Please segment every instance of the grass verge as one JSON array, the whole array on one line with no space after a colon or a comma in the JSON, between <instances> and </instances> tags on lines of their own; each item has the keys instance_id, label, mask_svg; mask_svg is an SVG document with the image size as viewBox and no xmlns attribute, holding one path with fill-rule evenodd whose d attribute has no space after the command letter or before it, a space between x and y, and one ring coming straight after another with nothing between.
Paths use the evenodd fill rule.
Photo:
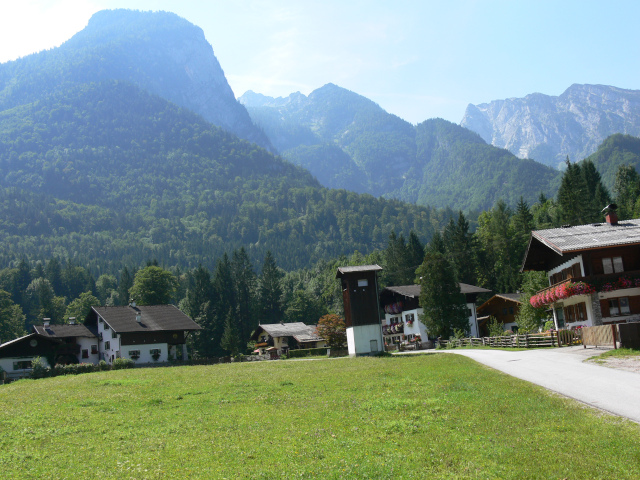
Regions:
<instances>
[{"instance_id":1,"label":"grass verge","mask_svg":"<svg viewBox=\"0 0 640 480\"><path fill-rule=\"evenodd\" d=\"M193 478L266 479L289 478L518 478L640 478L640 426L587 409L574 402L550 395L543 389L500 373L457 355L421 355L306 362L267 362L113 371L38 380L24 380L0 387L0 471L3 479L43 478L72 479L87 477L128 479Z\"/></svg>"}]
</instances>

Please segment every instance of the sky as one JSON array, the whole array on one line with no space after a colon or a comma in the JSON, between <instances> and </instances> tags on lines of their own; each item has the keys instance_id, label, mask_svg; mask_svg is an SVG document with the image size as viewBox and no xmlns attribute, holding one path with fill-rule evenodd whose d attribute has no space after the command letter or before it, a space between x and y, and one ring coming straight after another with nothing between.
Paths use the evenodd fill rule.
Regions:
<instances>
[{"instance_id":1,"label":"sky","mask_svg":"<svg viewBox=\"0 0 640 480\"><path fill-rule=\"evenodd\" d=\"M365 1L355 0L152 0L0 0L0 63L58 46L86 26L92 14L103 9L123 8L171 11L202 28L237 98L248 90L276 97L299 91L305 95L330 82L374 100L385 110L415 124L436 116L459 124L468 105L538 93L557 96L573 84L604 84L629 89L640 89L640 1L542 0L414 0Z\"/></svg>"}]
</instances>

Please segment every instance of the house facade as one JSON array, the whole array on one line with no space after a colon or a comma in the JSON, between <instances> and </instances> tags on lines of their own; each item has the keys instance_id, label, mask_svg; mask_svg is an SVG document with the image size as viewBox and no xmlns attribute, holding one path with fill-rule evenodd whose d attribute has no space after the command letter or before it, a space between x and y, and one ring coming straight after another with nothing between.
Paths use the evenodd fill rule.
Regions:
<instances>
[{"instance_id":1,"label":"house facade","mask_svg":"<svg viewBox=\"0 0 640 480\"><path fill-rule=\"evenodd\" d=\"M640 219L618 221L614 211L609 211L605 222L586 225L564 227L532 232L529 245L523 262L522 271L532 270L545 271L550 285L530 298L530 303L535 307L546 307L551 311L557 329L640 321Z\"/></svg>"},{"instance_id":2,"label":"house facade","mask_svg":"<svg viewBox=\"0 0 640 480\"><path fill-rule=\"evenodd\" d=\"M430 336L426 327L420 320L423 310L419 305L419 298L421 290L421 285L407 285L405 286L387 287L381 291L379 301L384 314L382 322L382 330L385 346L398 345L405 343L426 342ZM460 290L465 296L471 336L478 337L479 329L476 307L477 294L490 292L490 290L468 284L460 283Z\"/></svg>"},{"instance_id":3,"label":"house facade","mask_svg":"<svg viewBox=\"0 0 640 480\"><path fill-rule=\"evenodd\" d=\"M477 308L478 323L480 332L480 336L489 336L488 325L490 317L494 317L498 322L502 324L505 330L510 330L516 333L518 328L515 318L519 311L521 303L521 293L506 293L504 294L497 294L490 298Z\"/></svg>"},{"instance_id":4,"label":"house facade","mask_svg":"<svg viewBox=\"0 0 640 480\"><path fill-rule=\"evenodd\" d=\"M110 364L117 358L128 358L140 364L162 362L188 358L186 339L189 333L202 329L199 325L173 305L162 305L140 306L133 304L128 306L93 307L85 323L89 327L96 331L98 339L99 360L103 360Z\"/></svg>"},{"instance_id":5,"label":"house facade","mask_svg":"<svg viewBox=\"0 0 640 480\"><path fill-rule=\"evenodd\" d=\"M271 354L274 359L284 354L288 354L290 349L298 349L321 348L326 346L325 340L317 335L315 326L311 325L307 325L302 322L295 322L291 323L265 324L259 325L252 335L250 339L256 342L255 346L258 354L263 355Z\"/></svg>"}]
</instances>

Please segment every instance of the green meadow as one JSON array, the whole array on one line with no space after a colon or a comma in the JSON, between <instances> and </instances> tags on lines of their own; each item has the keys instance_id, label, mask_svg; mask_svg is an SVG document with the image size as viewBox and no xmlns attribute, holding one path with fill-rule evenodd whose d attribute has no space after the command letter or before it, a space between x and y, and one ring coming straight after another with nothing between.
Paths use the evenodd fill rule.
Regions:
<instances>
[{"instance_id":1,"label":"green meadow","mask_svg":"<svg viewBox=\"0 0 640 480\"><path fill-rule=\"evenodd\" d=\"M433 354L413 356L301 361L285 361L112 371L38 380L22 380L0 388L0 479L132 479L201 478L205 479L356 478L497 478L530 479L640 478L640 425L596 411L527 383L482 366L463 356Z\"/></svg>"}]
</instances>

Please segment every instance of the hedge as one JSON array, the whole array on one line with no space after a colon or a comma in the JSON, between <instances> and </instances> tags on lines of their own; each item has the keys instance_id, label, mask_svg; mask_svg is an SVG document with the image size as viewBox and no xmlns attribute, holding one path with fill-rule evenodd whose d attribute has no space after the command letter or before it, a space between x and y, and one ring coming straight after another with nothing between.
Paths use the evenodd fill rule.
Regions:
<instances>
[{"instance_id":1,"label":"hedge","mask_svg":"<svg viewBox=\"0 0 640 480\"><path fill-rule=\"evenodd\" d=\"M322 356L320 355L327 356L327 346L322 348L303 349L289 350L287 357L290 358L297 358L313 356Z\"/></svg>"}]
</instances>

